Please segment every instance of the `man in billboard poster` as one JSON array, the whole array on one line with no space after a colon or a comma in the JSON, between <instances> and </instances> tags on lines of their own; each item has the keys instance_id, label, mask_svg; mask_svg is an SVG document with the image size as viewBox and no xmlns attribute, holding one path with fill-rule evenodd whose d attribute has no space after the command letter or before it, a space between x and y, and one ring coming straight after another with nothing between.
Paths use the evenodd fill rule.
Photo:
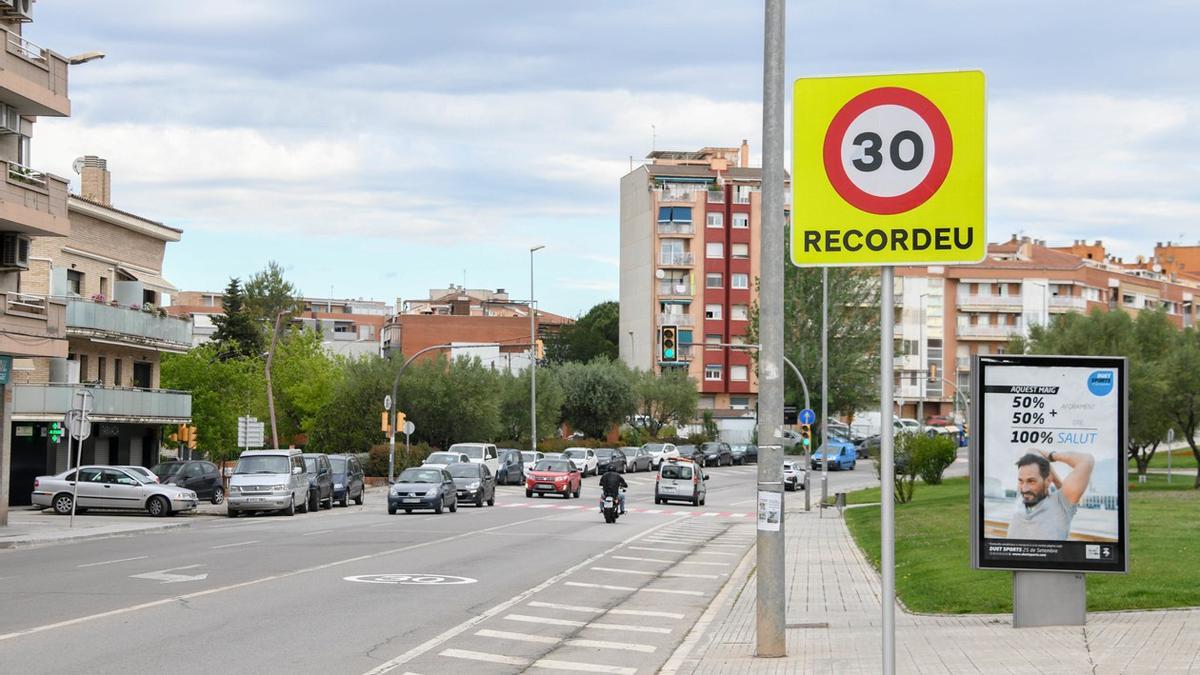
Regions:
<instances>
[{"instance_id":1,"label":"man in billboard poster","mask_svg":"<svg viewBox=\"0 0 1200 675\"><path fill-rule=\"evenodd\" d=\"M1088 487L1096 459L1089 453L1031 449L1017 461L1017 489L1021 503L1014 511L1007 532L1007 538L1033 540L1067 540L1080 501ZM1065 479L1061 480L1051 464L1061 462L1071 468Z\"/></svg>"}]
</instances>

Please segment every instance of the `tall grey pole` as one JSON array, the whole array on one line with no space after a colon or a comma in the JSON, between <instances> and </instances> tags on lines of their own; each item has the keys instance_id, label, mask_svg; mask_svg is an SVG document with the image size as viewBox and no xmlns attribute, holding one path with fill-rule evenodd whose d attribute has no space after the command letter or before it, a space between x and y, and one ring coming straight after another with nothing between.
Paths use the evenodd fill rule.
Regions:
<instances>
[{"instance_id":1,"label":"tall grey pole","mask_svg":"<svg viewBox=\"0 0 1200 675\"><path fill-rule=\"evenodd\" d=\"M894 505L894 433L891 428L894 377L893 362L894 336L894 268L886 265L881 270L881 361L880 365L881 399L880 404L882 425L880 437L881 481L881 551L882 601L882 658L884 675L895 675L895 614Z\"/></svg>"},{"instance_id":2,"label":"tall grey pole","mask_svg":"<svg viewBox=\"0 0 1200 675\"><path fill-rule=\"evenodd\" d=\"M545 246L539 245L530 248L530 300L529 304L530 320L530 357L531 391L530 413L531 417L531 451L536 453L537 447L536 394L536 365L537 361L536 346L536 314L534 298L534 253Z\"/></svg>"},{"instance_id":3,"label":"tall grey pole","mask_svg":"<svg viewBox=\"0 0 1200 675\"><path fill-rule=\"evenodd\" d=\"M821 375L821 418L819 424L819 429L821 436L821 443L819 447L822 457L821 495L823 503L828 496L828 473L829 463L827 450L828 386L828 268L822 268L822 318L821 351L822 366Z\"/></svg>"},{"instance_id":4,"label":"tall grey pole","mask_svg":"<svg viewBox=\"0 0 1200 675\"><path fill-rule=\"evenodd\" d=\"M756 655L760 657L782 657L786 655L785 623L786 596L782 468L783 450L781 443L784 398L783 351L784 209L784 58L785 0L765 0L763 107L762 227L760 252L761 274L759 295L761 344L759 364L758 437L761 443L758 470L758 492L777 493L781 504L778 530L757 529Z\"/></svg>"},{"instance_id":5,"label":"tall grey pole","mask_svg":"<svg viewBox=\"0 0 1200 675\"><path fill-rule=\"evenodd\" d=\"M927 326L927 314L928 294L921 294L920 299L920 323L919 337L920 341L918 353L922 372L918 380L920 384L917 412L918 420L923 430L925 419L923 411L925 399L927 395L927 381L929 377L929 364L927 346L928 341L926 336Z\"/></svg>"}]
</instances>

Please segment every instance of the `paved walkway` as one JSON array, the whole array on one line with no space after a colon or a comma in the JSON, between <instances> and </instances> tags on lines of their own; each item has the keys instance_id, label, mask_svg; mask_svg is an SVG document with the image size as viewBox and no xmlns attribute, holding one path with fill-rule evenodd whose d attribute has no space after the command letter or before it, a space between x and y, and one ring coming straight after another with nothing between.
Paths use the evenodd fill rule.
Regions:
<instances>
[{"instance_id":1,"label":"paved walkway","mask_svg":"<svg viewBox=\"0 0 1200 675\"><path fill-rule=\"evenodd\" d=\"M795 510L795 499L788 508L786 543L788 579L787 632L788 658L754 659L756 584L754 573L731 580L723 603L710 609L716 616L688 654L678 651L664 672L699 674L770 673L851 673L874 674L881 672L881 592L879 576L857 549L842 519ZM910 614L897 607L897 672L953 674L965 673L1200 673L1200 610L1090 613L1087 627L1012 628L1010 615L932 616Z\"/></svg>"}]
</instances>

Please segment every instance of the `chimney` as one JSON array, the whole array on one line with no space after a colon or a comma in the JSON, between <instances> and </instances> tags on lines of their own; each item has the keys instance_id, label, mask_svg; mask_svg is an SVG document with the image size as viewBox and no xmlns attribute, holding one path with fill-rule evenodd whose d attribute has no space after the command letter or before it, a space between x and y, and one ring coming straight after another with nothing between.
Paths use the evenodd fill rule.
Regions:
<instances>
[{"instance_id":1,"label":"chimney","mask_svg":"<svg viewBox=\"0 0 1200 675\"><path fill-rule=\"evenodd\" d=\"M80 193L83 198L111 207L111 176L107 168L107 160L96 156L88 155L82 158L81 177L81 188Z\"/></svg>"},{"instance_id":2,"label":"chimney","mask_svg":"<svg viewBox=\"0 0 1200 675\"><path fill-rule=\"evenodd\" d=\"M744 168L749 168L749 160L750 150L747 139L743 139L740 149L739 158L739 167Z\"/></svg>"}]
</instances>

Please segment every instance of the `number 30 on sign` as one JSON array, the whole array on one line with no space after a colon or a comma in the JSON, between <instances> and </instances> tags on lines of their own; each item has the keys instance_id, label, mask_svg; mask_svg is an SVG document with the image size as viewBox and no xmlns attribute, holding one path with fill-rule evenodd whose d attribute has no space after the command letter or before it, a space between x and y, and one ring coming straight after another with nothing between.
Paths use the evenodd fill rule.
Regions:
<instances>
[{"instance_id":1,"label":"number 30 on sign","mask_svg":"<svg viewBox=\"0 0 1200 675\"><path fill-rule=\"evenodd\" d=\"M986 249L984 202L984 80L981 71L966 72L798 79L794 89L794 122L792 258L796 265L860 265L965 263L981 261Z\"/></svg>"}]
</instances>

